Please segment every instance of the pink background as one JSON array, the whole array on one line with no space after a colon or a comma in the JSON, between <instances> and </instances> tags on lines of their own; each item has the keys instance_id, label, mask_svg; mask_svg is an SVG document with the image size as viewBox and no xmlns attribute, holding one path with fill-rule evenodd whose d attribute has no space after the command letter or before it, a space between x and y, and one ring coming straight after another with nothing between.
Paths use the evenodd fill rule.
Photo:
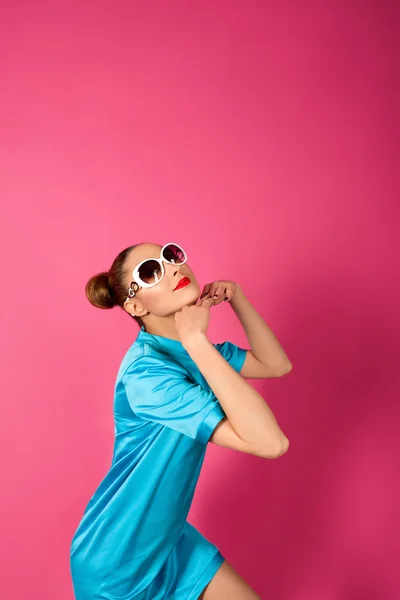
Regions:
<instances>
[{"instance_id":1,"label":"pink background","mask_svg":"<svg viewBox=\"0 0 400 600\"><path fill-rule=\"evenodd\" d=\"M85 281L94 273L109 268L116 254L128 245L144 241L182 243L201 285L218 278L236 279L282 343L293 364L293 372L283 379L251 381L266 399L291 442L289 453L275 461L262 460L210 444L189 519L210 539L264 600L390 600L400 598L398 453L399 447L399 357L398 173L398 10L395 2L365 1L230 2L9 2L1 13L1 123L2 389L1 450L2 462L0 596L11 600L71 600L73 595L69 569L69 544L87 503L110 466L113 446L112 390L121 358L138 333L138 328L119 308L106 312L91 307L84 294ZM223 303L213 311L209 332L212 341L228 340L250 347L232 309Z\"/></svg>"}]
</instances>

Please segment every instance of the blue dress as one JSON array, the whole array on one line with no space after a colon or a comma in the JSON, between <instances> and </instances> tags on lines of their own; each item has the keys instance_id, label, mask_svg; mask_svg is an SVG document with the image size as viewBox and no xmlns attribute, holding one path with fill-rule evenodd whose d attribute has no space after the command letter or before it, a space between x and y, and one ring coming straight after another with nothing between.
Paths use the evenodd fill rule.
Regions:
<instances>
[{"instance_id":1,"label":"blue dress","mask_svg":"<svg viewBox=\"0 0 400 600\"><path fill-rule=\"evenodd\" d=\"M219 402L195 363L179 341L148 333L143 327L121 361L114 389L115 440L111 467L87 505L70 545L70 568L76 600L196 600L224 561L221 551L186 520L189 511L211 433L225 414ZM214 345L236 371L240 371L246 357L246 350L228 341Z\"/></svg>"}]
</instances>

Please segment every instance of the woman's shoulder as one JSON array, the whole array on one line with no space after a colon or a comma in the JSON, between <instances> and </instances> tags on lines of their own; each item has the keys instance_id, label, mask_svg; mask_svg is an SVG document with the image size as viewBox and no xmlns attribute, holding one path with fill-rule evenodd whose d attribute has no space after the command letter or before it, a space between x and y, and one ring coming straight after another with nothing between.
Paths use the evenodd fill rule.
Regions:
<instances>
[{"instance_id":1,"label":"woman's shoulder","mask_svg":"<svg viewBox=\"0 0 400 600\"><path fill-rule=\"evenodd\" d=\"M176 361L172 355L160 349L145 341L133 344L122 359L117 375L117 379L121 379L130 375L139 375L144 371L150 369L157 371L161 370L167 373L168 370L178 371L184 371L180 363Z\"/></svg>"}]
</instances>

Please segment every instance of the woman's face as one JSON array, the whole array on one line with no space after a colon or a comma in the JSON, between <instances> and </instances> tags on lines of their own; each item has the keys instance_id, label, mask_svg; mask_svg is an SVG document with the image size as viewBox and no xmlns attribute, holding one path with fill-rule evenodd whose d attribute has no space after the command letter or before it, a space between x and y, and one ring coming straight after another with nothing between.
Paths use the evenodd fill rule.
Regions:
<instances>
[{"instance_id":1,"label":"woman's face","mask_svg":"<svg viewBox=\"0 0 400 600\"><path fill-rule=\"evenodd\" d=\"M195 304L200 296L201 290L193 272L187 262L181 265L163 262L165 273L161 280L154 287L146 288L140 287L132 299L126 301L124 307L129 313L143 318L146 314L150 313L156 316L164 317L173 314L186 305ZM148 258L159 258L162 247L158 244L144 243L134 248L131 252L127 262L126 290L128 295L128 290L132 280L132 271L140 262ZM187 277L191 280L188 285L174 290L179 281L183 277Z\"/></svg>"}]
</instances>

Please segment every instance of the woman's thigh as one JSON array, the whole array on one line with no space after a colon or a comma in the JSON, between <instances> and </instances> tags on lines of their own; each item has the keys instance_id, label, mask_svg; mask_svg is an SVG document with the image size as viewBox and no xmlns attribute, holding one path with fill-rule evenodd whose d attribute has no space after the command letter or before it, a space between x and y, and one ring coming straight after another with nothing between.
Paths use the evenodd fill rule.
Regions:
<instances>
[{"instance_id":1,"label":"woman's thigh","mask_svg":"<svg viewBox=\"0 0 400 600\"><path fill-rule=\"evenodd\" d=\"M220 600L224 599L235 600L262 600L256 593L236 571L225 558L221 566L207 586L205 588L197 600Z\"/></svg>"}]
</instances>

